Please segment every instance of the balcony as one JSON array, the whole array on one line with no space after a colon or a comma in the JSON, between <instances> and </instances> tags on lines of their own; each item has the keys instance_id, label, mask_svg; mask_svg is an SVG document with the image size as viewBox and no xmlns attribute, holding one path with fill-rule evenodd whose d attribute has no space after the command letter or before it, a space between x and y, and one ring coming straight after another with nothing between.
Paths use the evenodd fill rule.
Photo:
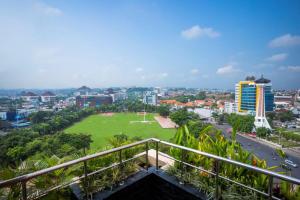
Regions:
<instances>
[{"instance_id":1,"label":"balcony","mask_svg":"<svg viewBox=\"0 0 300 200\"><path fill-rule=\"evenodd\" d=\"M240 193L241 197L263 199L281 199L276 193L278 182L287 182L292 189L298 188L300 184L300 180L285 175L232 160L153 138L150 138L123 146L86 156L45 169L0 182L0 187L3 194L3 199L9 198L4 194L10 194L10 190L20 189L14 195L9 197L13 199L39 199L60 191L69 188L68 199L141 199L233 199L234 191L230 191L231 185L236 185L239 189L234 192ZM187 154L198 156L213 161L210 169L195 165L187 160ZM235 175L245 177L245 181L237 181L234 176L226 176L223 169L228 166L240 169L242 173ZM264 187L257 187L247 180L248 173L262 177ZM64 172L68 171L74 172L70 178L64 178ZM179 157L171 156L171 151L175 151L179 152ZM54 179L58 181L49 181ZM55 184L50 185L50 182Z\"/></svg>"}]
</instances>

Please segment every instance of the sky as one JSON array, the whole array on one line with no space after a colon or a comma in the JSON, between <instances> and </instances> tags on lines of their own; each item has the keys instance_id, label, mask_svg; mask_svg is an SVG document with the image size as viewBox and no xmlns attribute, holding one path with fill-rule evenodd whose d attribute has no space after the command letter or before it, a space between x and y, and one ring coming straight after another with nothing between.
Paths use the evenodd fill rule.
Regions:
<instances>
[{"instance_id":1,"label":"sky","mask_svg":"<svg viewBox=\"0 0 300 200\"><path fill-rule=\"evenodd\" d=\"M259 77L263 74L266 78L271 79L274 89L291 89L300 88L300 0L287 0L260 1L256 0L246 1L235 0L231 1L173 0L91 0L87 1L83 0L0 0L0 88L4 89L19 88L65 88L86 85L93 88L98 87L139 86L183 87L233 89L235 83L249 75Z\"/></svg>"}]
</instances>

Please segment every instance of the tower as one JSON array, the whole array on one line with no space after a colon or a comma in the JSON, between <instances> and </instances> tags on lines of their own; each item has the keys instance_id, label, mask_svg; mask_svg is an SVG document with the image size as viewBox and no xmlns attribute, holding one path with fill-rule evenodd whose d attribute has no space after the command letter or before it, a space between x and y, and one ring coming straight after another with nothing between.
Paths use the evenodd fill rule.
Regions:
<instances>
[{"instance_id":1,"label":"tower","mask_svg":"<svg viewBox=\"0 0 300 200\"><path fill-rule=\"evenodd\" d=\"M268 88L270 84L269 85L270 81L271 80L265 79L262 75L261 78L255 81L256 85L256 110L255 121L254 123L256 128L263 127L268 128L266 129L271 129L271 128L267 120L265 115L266 107L266 88Z\"/></svg>"}]
</instances>

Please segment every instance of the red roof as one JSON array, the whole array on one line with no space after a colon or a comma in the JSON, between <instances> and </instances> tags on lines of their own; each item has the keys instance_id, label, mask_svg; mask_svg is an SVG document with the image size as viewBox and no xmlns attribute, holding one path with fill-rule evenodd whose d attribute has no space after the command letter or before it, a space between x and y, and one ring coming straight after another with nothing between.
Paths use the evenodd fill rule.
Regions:
<instances>
[{"instance_id":1,"label":"red roof","mask_svg":"<svg viewBox=\"0 0 300 200\"><path fill-rule=\"evenodd\" d=\"M163 104L176 104L179 103L175 100L160 100L160 103Z\"/></svg>"}]
</instances>

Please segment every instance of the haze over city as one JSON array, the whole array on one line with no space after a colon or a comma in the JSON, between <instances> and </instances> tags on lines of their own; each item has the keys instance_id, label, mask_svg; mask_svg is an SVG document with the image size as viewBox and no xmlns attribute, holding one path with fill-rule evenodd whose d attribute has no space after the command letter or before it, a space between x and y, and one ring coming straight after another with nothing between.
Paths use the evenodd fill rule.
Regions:
<instances>
[{"instance_id":1,"label":"haze over city","mask_svg":"<svg viewBox=\"0 0 300 200\"><path fill-rule=\"evenodd\" d=\"M236 82L243 79L249 74L258 77L262 74L272 80L273 88L296 88L300 86L300 31L300 1L225 1L221 2L201 1L74 1L57 1L33 0L17 1L0 1L0 88L4 89L19 88L55 88L78 87L82 85L93 87L128 86L171 86L233 89Z\"/></svg>"}]
</instances>

